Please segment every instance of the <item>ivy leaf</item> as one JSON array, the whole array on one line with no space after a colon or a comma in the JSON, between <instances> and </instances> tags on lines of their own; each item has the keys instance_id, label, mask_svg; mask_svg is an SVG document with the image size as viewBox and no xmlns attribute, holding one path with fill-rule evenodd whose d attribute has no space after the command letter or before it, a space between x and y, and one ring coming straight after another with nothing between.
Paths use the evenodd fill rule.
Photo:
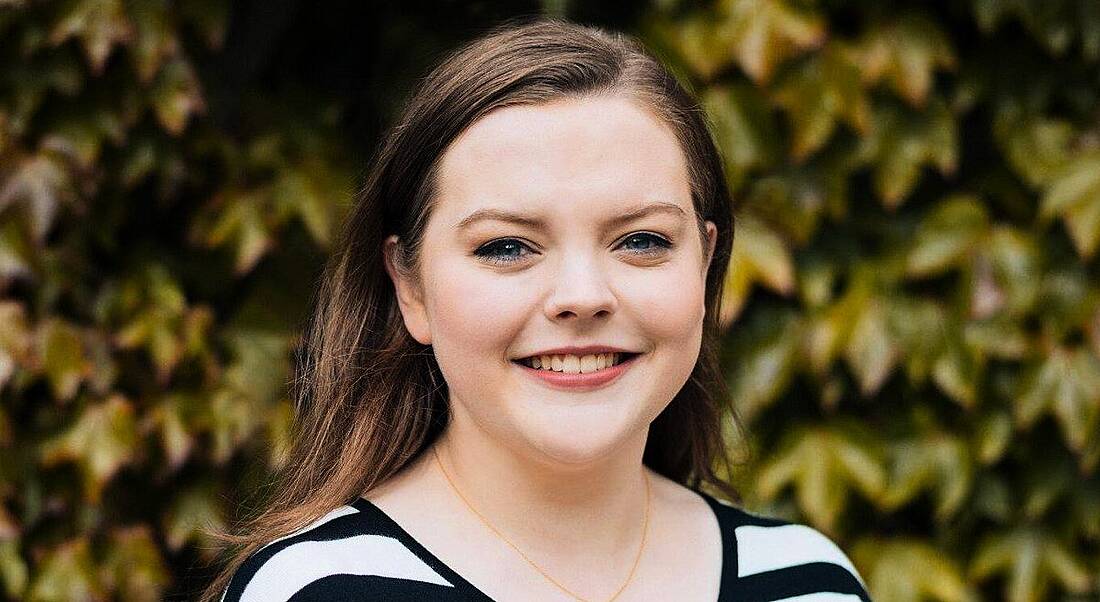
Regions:
<instances>
[{"instance_id":1,"label":"ivy leaf","mask_svg":"<svg viewBox=\"0 0 1100 602\"><path fill-rule=\"evenodd\" d=\"M216 247L232 242L236 250L235 272L239 275L247 274L274 245L273 227L265 216L270 198L270 192L267 188L249 191L241 190L228 190L217 193L211 202L206 214L196 221L192 231L193 238L205 246Z\"/></svg>"},{"instance_id":2,"label":"ivy leaf","mask_svg":"<svg viewBox=\"0 0 1100 602\"><path fill-rule=\"evenodd\" d=\"M339 180L337 175L329 172L320 162L313 161L305 164L282 169L273 186L272 201L280 215L295 215L299 217L315 243L325 249L330 245L337 216L335 200L341 197L330 183Z\"/></svg>"},{"instance_id":3,"label":"ivy leaf","mask_svg":"<svg viewBox=\"0 0 1100 602\"><path fill-rule=\"evenodd\" d=\"M733 344L737 361L730 376L730 394L739 414L747 423L751 423L758 414L769 406L786 390L797 364L799 345L799 322L787 313L779 316L766 315L755 318L752 323L743 325L738 330Z\"/></svg>"},{"instance_id":4,"label":"ivy leaf","mask_svg":"<svg viewBox=\"0 0 1100 602\"><path fill-rule=\"evenodd\" d=\"M1051 533L1038 526L1019 526L1008 532L986 535L980 542L971 562L969 573L972 579L983 581L993 575L1002 574L1008 578L1006 597L1010 602L1033 602L1045 599L1051 581L1055 581L1071 593L1084 594L1092 587L1093 580L1086 564L1074 557L1072 545L1061 540Z\"/></svg>"},{"instance_id":5,"label":"ivy leaf","mask_svg":"<svg viewBox=\"0 0 1100 602\"><path fill-rule=\"evenodd\" d=\"M976 593L967 583L958 564L952 559L923 541L910 538L899 538L886 540L879 538L865 538L856 543L852 552L853 559L867 578L868 588L874 599L895 602L922 602L926 600L934 600L942 602L975 602L980 599Z\"/></svg>"},{"instance_id":6,"label":"ivy leaf","mask_svg":"<svg viewBox=\"0 0 1100 602\"><path fill-rule=\"evenodd\" d=\"M973 262L966 274L967 278L966 286L970 288L970 316L983 319L999 314L1011 317L1022 317L1034 308L1041 292L1041 249L1031 235L1006 225L998 225L993 227L988 237L981 242L974 256Z\"/></svg>"},{"instance_id":7,"label":"ivy leaf","mask_svg":"<svg viewBox=\"0 0 1100 602\"><path fill-rule=\"evenodd\" d=\"M978 246L978 242L986 235L989 229L989 219L986 209L978 199L970 195L959 194L950 196L939 202L921 221L914 236L912 246L908 253L906 271L910 276L921 277L937 275L964 262Z\"/></svg>"},{"instance_id":8,"label":"ivy leaf","mask_svg":"<svg viewBox=\"0 0 1100 602\"><path fill-rule=\"evenodd\" d=\"M850 428L839 426L803 426L792 429L782 440L775 455L756 472L755 486L757 494L766 500L772 499L787 485L794 486L799 507L816 527L827 533L835 532L836 521L845 504L850 489L855 488L868 498L876 499L884 492L886 480L881 454L867 437Z\"/></svg>"},{"instance_id":9,"label":"ivy leaf","mask_svg":"<svg viewBox=\"0 0 1100 602\"><path fill-rule=\"evenodd\" d=\"M191 115L205 112L205 105L199 80L190 63L181 58L176 58L163 66L157 76L151 91L151 103L157 118L163 128L173 135L180 135L184 130Z\"/></svg>"},{"instance_id":10,"label":"ivy leaf","mask_svg":"<svg viewBox=\"0 0 1100 602\"><path fill-rule=\"evenodd\" d=\"M918 108L925 107L932 86L934 73L937 68L952 69L956 66L956 59L951 48L951 42L938 25L923 14L910 13L902 16L894 23L868 28L867 33L855 46L855 55L860 65L865 83L872 84L885 78L894 90L912 106Z\"/></svg>"},{"instance_id":11,"label":"ivy leaf","mask_svg":"<svg viewBox=\"0 0 1100 602\"><path fill-rule=\"evenodd\" d=\"M166 383L175 367L188 351L188 338L193 339L209 325L208 312L199 308L188 308L183 291L164 266L156 264L148 266L125 284L116 303L121 303L124 297L132 307L126 309L126 321L114 335L115 342L122 349L144 347L150 355L157 370L157 380L161 383ZM199 327L199 333L187 331Z\"/></svg>"},{"instance_id":12,"label":"ivy leaf","mask_svg":"<svg viewBox=\"0 0 1100 602\"><path fill-rule=\"evenodd\" d=\"M14 301L0 301L0 391L4 388L5 384L10 380L17 367L26 366L30 363L33 342L32 331L27 319L25 310L22 305Z\"/></svg>"},{"instance_id":13,"label":"ivy leaf","mask_svg":"<svg viewBox=\"0 0 1100 602\"><path fill-rule=\"evenodd\" d=\"M225 523L216 488L210 483L204 482L187 488L172 500L162 519L162 527L166 543L170 551L178 552L190 542L197 543L200 550L213 550L207 545L212 543L205 534L206 530L224 530ZM202 554L209 555L208 551Z\"/></svg>"},{"instance_id":14,"label":"ivy leaf","mask_svg":"<svg viewBox=\"0 0 1100 602\"><path fill-rule=\"evenodd\" d=\"M890 324L887 302L874 296L869 296L857 316L844 348L844 358L858 378L862 395L871 396L878 391L896 366L901 356L900 350L894 340L895 336Z\"/></svg>"},{"instance_id":15,"label":"ivy leaf","mask_svg":"<svg viewBox=\"0 0 1100 602\"><path fill-rule=\"evenodd\" d=\"M147 524L135 526L115 529L111 534L108 552L102 566L103 581L120 599L138 601L148 601L161 600L163 591L169 584L170 574Z\"/></svg>"},{"instance_id":16,"label":"ivy leaf","mask_svg":"<svg viewBox=\"0 0 1100 602\"><path fill-rule=\"evenodd\" d=\"M4 585L4 591L9 599L23 599L28 583L28 566L21 553L19 537L9 536L0 539L0 580Z\"/></svg>"},{"instance_id":17,"label":"ivy leaf","mask_svg":"<svg viewBox=\"0 0 1100 602\"><path fill-rule=\"evenodd\" d=\"M40 326L37 333L38 353L55 399L66 401L74 397L82 381L89 376L92 367L85 356L80 333L75 327L58 319L50 319Z\"/></svg>"},{"instance_id":18,"label":"ivy leaf","mask_svg":"<svg viewBox=\"0 0 1100 602\"><path fill-rule=\"evenodd\" d=\"M1007 412L997 411L985 415L978 421L974 436L973 446L978 460L985 466L989 466L1000 460L1007 450L1013 435L1013 427L1012 418Z\"/></svg>"},{"instance_id":19,"label":"ivy leaf","mask_svg":"<svg viewBox=\"0 0 1100 602\"><path fill-rule=\"evenodd\" d=\"M920 436L893 444L890 453L890 482L881 500L883 506L891 510L899 508L924 491L932 492L936 501L935 512L936 520L943 523L957 513L971 488L974 472L969 448L966 442L948 433L924 431Z\"/></svg>"},{"instance_id":20,"label":"ivy leaf","mask_svg":"<svg viewBox=\"0 0 1100 602\"><path fill-rule=\"evenodd\" d=\"M151 82L163 63L168 59L176 56L179 46L175 33L176 29L168 13L168 6L163 0L155 1L137 3L130 5L130 15L133 20L135 36L135 41L131 50L139 80L144 83Z\"/></svg>"},{"instance_id":21,"label":"ivy leaf","mask_svg":"<svg viewBox=\"0 0 1100 602\"><path fill-rule=\"evenodd\" d=\"M28 602L65 602L75 600L97 600L105 598L105 592L98 578L87 540L82 537L64 543L49 551L41 562L27 596Z\"/></svg>"},{"instance_id":22,"label":"ivy leaf","mask_svg":"<svg viewBox=\"0 0 1100 602\"><path fill-rule=\"evenodd\" d=\"M793 260L783 240L762 222L746 214L739 219L727 274L727 280L722 303L724 325L736 316L749 293L755 281L783 295L791 295L794 291L795 281Z\"/></svg>"},{"instance_id":23,"label":"ivy leaf","mask_svg":"<svg viewBox=\"0 0 1100 602\"><path fill-rule=\"evenodd\" d=\"M80 38L93 73L97 75L101 74L113 47L117 44L127 44L133 37L133 27L126 14L122 0L69 0L62 5L61 13L50 34L49 41L56 46L74 36Z\"/></svg>"},{"instance_id":24,"label":"ivy leaf","mask_svg":"<svg viewBox=\"0 0 1100 602\"><path fill-rule=\"evenodd\" d=\"M120 395L114 395L106 400L86 406L74 424L65 432L49 439L42 444L41 457L44 465L49 466L62 461L75 461L79 466L83 475L85 497L88 502L97 503L105 485L121 467L132 462L138 450L139 440L132 404Z\"/></svg>"},{"instance_id":25,"label":"ivy leaf","mask_svg":"<svg viewBox=\"0 0 1100 602\"><path fill-rule=\"evenodd\" d=\"M1063 168L1053 175L1042 199L1040 209L1040 221L1048 221L1053 216L1057 215L1062 217L1067 230L1079 253L1086 260L1093 256L1100 245L1100 153L1089 153L1074 158Z\"/></svg>"},{"instance_id":26,"label":"ivy leaf","mask_svg":"<svg viewBox=\"0 0 1100 602\"><path fill-rule=\"evenodd\" d=\"M888 209L896 209L914 188L919 178L921 168L927 163L934 165L943 175L953 174L957 166L957 126L953 116L941 98L932 97L923 115L913 116L892 105L886 105L876 110L869 135L861 139L858 154L860 161L874 162L873 182L875 190Z\"/></svg>"},{"instance_id":27,"label":"ivy leaf","mask_svg":"<svg viewBox=\"0 0 1100 602\"><path fill-rule=\"evenodd\" d=\"M736 188L744 182L751 170L771 165L778 155L776 142L779 138L775 122L765 100L757 89L748 85L712 85L702 95L701 102L712 122L715 137L723 153L731 185Z\"/></svg>"},{"instance_id":28,"label":"ivy leaf","mask_svg":"<svg viewBox=\"0 0 1100 602\"><path fill-rule=\"evenodd\" d=\"M199 413L200 401L195 394L176 392L167 395L159 400L153 408L143 417L141 432L158 431L167 462L167 468L170 473L178 471L194 450L194 439L192 432L195 427L195 416Z\"/></svg>"},{"instance_id":29,"label":"ivy leaf","mask_svg":"<svg viewBox=\"0 0 1100 602\"><path fill-rule=\"evenodd\" d=\"M61 205L73 201L75 197L69 173L62 161L55 153L44 152L33 155L8 157L0 167L0 213L17 201L21 201L25 207L31 234L36 243L41 244L52 226Z\"/></svg>"},{"instance_id":30,"label":"ivy leaf","mask_svg":"<svg viewBox=\"0 0 1100 602\"><path fill-rule=\"evenodd\" d=\"M268 414L267 427L267 436L270 443L270 453L268 459L268 465L272 470L276 470L284 466L289 456L289 452L293 444L292 431L294 420L294 405L290 400L285 398L280 400Z\"/></svg>"},{"instance_id":31,"label":"ivy leaf","mask_svg":"<svg viewBox=\"0 0 1100 602\"><path fill-rule=\"evenodd\" d=\"M849 59L847 51L836 44L831 44L804 62L778 83L774 95L776 102L788 111L791 117L793 137L792 157L799 163L822 147L831 136L839 120L843 120L859 133L866 133L870 126L870 108L861 82L859 68Z\"/></svg>"},{"instance_id":32,"label":"ivy leaf","mask_svg":"<svg viewBox=\"0 0 1100 602\"><path fill-rule=\"evenodd\" d=\"M1022 428L1029 428L1043 413L1052 413L1061 427L1064 439L1070 448L1079 452L1083 450L1091 434L1095 432L1100 414L1100 361L1086 348L1069 349L1059 347L1052 349L1040 363L1029 368L1015 400L1015 417L1017 425Z\"/></svg>"},{"instance_id":33,"label":"ivy leaf","mask_svg":"<svg viewBox=\"0 0 1100 602\"><path fill-rule=\"evenodd\" d=\"M1017 108L1003 107L997 113L993 122L994 137L1010 166L1031 186L1040 186L1049 181L1068 161L1075 130L1068 121L1034 116L1022 116Z\"/></svg>"},{"instance_id":34,"label":"ivy leaf","mask_svg":"<svg viewBox=\"0 0 1100 602\"><path fill-rule=\"evenodd\" d=\"M725 0L721 7L725 17L723 32L737 62L753 81L760 85L769 81L777 65L786 59L808 49L819 47L827 36L824 22L820 17L795 10L782 0Z\"/></svg>"}]
</instances>

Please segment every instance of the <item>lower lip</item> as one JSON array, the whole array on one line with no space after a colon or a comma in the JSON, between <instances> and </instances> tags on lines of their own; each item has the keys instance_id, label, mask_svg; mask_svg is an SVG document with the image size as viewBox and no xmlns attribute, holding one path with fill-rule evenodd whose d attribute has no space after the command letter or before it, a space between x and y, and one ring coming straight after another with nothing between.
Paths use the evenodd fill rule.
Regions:
<instances>
[{"instance_id":1,"label":"lower lip","mask_svg":"<svg viewBox=\"0 0 1100 602\"><path fill-rule=\"evenodd\" d=\"M589 373L583 373L573 374L549 370L535 369L518 362L513 362L526 372L548 384L555 387L573 390L584 389L591 389L605 385L615 380L634 364L641 355L635 355L626 360L608 368Z\"/></svg>"}]
</instances>

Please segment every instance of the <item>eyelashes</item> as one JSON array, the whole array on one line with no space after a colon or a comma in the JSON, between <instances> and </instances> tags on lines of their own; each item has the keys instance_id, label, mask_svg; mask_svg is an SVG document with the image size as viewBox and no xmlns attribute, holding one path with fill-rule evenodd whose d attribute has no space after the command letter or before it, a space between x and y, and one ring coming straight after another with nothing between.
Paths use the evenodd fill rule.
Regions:
<instances>
[{"instance_id":1,"label":"eyelashes","mask_svg":"<svg viewBox=\"0 0 1100 602\"><path fill-rule=\"evenodd\" d=\"M507 265L522 261L527 253L521 253L525 250L532 253L528 245L514 238L503 238L488 242L474 251L474 255L488 263L500 265ZM664 237L648 232L639 232L628 235L619 246L628 245L634 243L644 245L648 243L648 248L630 250L632 254L643 257L652 257L662 254L672 247L672 243Z\"/></svg>"}]
</instances>

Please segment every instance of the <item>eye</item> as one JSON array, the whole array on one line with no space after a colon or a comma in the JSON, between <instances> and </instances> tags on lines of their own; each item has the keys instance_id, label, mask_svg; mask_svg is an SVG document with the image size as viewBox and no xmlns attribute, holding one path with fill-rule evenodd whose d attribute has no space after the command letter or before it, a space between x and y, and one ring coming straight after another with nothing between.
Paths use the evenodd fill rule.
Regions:
<instances>
[{"instance_id":1,"label":"eye","mask_svg":"<svg viewBox=\"0 0 1100 602\"><path fill-rule=\"evenodd\" d=\"M523 258L522 251L524 249L531 250L527 245L515 239L499 239L485 244L474 251L475 255L489 262L502 265L517 262Z\"/></svg>"},{"instance_id":2,"label":"eye","mask_svg":"<svg viewBox=\"0 0 1100 602\"><path fill-rule=\"evenodd\" d=\"M645 255L650 255L659 253L671 247L672 243L666 239L655 234L644 232L632 233L624 239L622 245L628 245L631 243L641 243L633 249L636 254Z\"/></svg>"}]
</instances>

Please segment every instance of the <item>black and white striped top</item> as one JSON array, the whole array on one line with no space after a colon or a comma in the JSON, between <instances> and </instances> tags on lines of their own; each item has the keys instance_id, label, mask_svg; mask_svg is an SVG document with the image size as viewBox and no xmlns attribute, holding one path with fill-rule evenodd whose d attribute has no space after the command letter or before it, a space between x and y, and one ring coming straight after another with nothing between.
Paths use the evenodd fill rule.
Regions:
<instances>
[{"instance_id":1,"label":"black and white striped top","mask_svg":"<svg viewBox=\"0 0 1100 602\"><path fill-rule=\"evenodd\" d=\"M396 522L370 501L359 497L295 533L270 542L247 559L235 573L222 598L222 602L391 601L467 601L492 602L491 598L461 577L420 544ZM719 518L723 541L723 565L719 601L857 602L870 600L859 574L845 554L827 537L811 527L753 515L699 491Z\"/></svg>"}]
</instances>

